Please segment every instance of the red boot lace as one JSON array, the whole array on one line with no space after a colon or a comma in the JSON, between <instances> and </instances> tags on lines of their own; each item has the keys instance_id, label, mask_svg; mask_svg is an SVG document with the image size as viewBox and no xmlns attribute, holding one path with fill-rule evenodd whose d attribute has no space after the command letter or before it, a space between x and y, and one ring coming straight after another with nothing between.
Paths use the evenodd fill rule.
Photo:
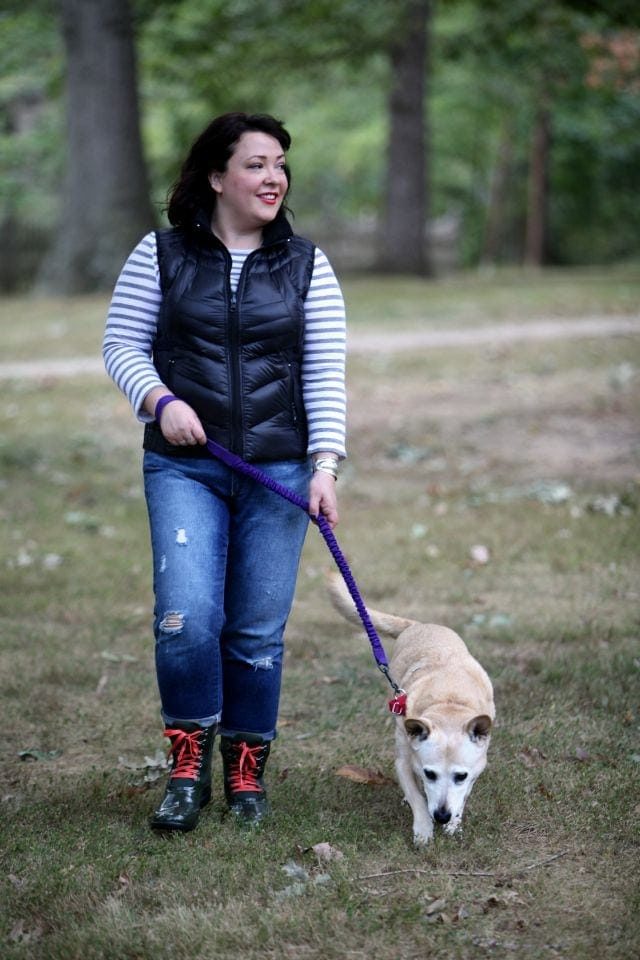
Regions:
<instances>
[{"instance_id":1,"label":"red boot lace","mask_svg":"<svg viewBox=\"0 0 640 960\"><path fill-rule=\"evenodd\" d=\"M200 770L200 761L202 756L201 731L187 732L180 729L167 728L164 732L166 737L171 740L171 747L169 751L169 757L173 756L173 765L171 771L171 779L178 777L197 780Z\"/></svg>"},{"instance_id":2,"label":"red boot lace","mask_svg":"<svg viewBox=\"0 0 640 960\"><path fill-rule=\"evenodd\" d=\"M259 745L250 748L246 742L234 744L237 754L229 774L229 784L233 792L251 792L262 793L263 789L258 782L256 775L256 770L258 766L258 757L265 746Z\"/></svg>"}]
</instances>

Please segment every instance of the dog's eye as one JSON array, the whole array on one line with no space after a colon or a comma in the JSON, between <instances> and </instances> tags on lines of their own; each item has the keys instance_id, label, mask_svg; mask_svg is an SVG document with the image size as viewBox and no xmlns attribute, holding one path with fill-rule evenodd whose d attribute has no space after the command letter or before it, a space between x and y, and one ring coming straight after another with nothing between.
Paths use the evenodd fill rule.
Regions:
<instances>
[{"instance_id":1,"label":"dog's eye","mask_svg":"<svg viewBox=\"0 0 640 960\"><path fill-rule=\"evenodd\" d=\"M458 784L463 782L467 779L468 775L466 772L462 772L464 773L458 773L454 774L454 783Z\"/></svg>"},{"instance_id":2,"label":"dog's eye","mask_svg":"<svg viewBox=\"0 0 640 960\"><path fill-rule=\"evenodd\" d=\"M435 782L437 779L437 775L433 770L425 769L424 772L426 779L431 782Z\"/></svg>"}]
</instances>

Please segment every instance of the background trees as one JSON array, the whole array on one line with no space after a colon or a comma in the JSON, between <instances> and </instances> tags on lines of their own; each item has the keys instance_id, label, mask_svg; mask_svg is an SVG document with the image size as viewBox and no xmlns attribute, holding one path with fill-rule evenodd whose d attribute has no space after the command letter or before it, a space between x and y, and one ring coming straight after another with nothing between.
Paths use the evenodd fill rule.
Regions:
<instances>
[{"instance_id":1,"label":"background trees","mask_svg":"<svg viewBox=\"0 0 640 960\"><path fill-rule=\"evenodd\" d=\"M458 0L269 0L118 0L114 3L38 0L26 6L5 0L0 16L0 204L0 228L18 256L4 260L0 283L6 290L39 277L70 291L109 286L130 245L160 215L165 196L189 141L213 113L228 109L270 110L285 120L294 134L292 199L298 229L316 236L335 258L404 272L426 273L436 259L419 239L427 219L451 227L457 262L587 263L637 255L640 244L640 145L637 133L640 110L639 25L633 4L625 2ZM136 131L138 103L145 159ZM134 52L140 65L137 97Z\"/></svg>"},{"instance_id":2,"label":"background trees","mask_svg":"<svg viewBox=\"0 0 640 960\"><path fill-rule=\"evenodd\" d=\"M59 0L58 5L66 55L66 174L58 222L40 273L40 281L48 289L66 293L79 293L110 286L122 263L123 256L154 223L140 133L137 92L136 55L128 0Z\"/></svg>"}]
</instances>

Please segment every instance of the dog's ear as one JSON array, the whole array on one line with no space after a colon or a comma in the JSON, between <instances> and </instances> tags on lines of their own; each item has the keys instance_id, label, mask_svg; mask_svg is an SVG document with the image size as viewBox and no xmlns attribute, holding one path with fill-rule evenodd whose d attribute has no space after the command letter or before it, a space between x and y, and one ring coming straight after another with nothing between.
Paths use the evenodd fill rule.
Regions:
<instances>
[{"instance_id":1,"label":"dog's ear","mask_svg":"<svg viewBox=\"0 0 640 960\"><path fill-rule=\"evenodd\" d=\"M488 737L491 731L492 725L492 719L487 715L478 715L468 722L465 729L468 734L473 741L484 739Z\"/></svg>"},{"instance_id":2,"label":"dog's ear","mask_svg":"<svg viewBox=\"0 0 640 960\"><path fill-rule=\"evenodd\" d=\"M431 732L431 728L427 722L412 718L406 718L404 724L407 735L412 738L418 738L421 740L426 740Z\"/></svg>"}]
</instances>

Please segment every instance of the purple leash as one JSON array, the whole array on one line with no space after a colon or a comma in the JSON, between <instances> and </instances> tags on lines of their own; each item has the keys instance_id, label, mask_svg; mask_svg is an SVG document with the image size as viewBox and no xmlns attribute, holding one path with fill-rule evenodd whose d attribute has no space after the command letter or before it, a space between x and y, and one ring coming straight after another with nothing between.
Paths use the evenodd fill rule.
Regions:
<instances>
[{"instance_id":1,"label":"purple leash","mask_svg":"<svg viewBox=\"0 0 640 960\"><path fill-rule=\"evenodd\" d=\"M326 518L321 515L310 518L318 527L323 536L353 600L370 642L376 663L391 685L396 695L389 703L391 713L403 714L406 698L404 692L391 678L388 667L388 660L381 641L370 618L352 573ZM207 439L206 446L210 453L234 470L253 479L305 511L309 514L309 502L292 490L274 480L257 467L249 463L212 440Z\"/></svg>"}]
</instances>

